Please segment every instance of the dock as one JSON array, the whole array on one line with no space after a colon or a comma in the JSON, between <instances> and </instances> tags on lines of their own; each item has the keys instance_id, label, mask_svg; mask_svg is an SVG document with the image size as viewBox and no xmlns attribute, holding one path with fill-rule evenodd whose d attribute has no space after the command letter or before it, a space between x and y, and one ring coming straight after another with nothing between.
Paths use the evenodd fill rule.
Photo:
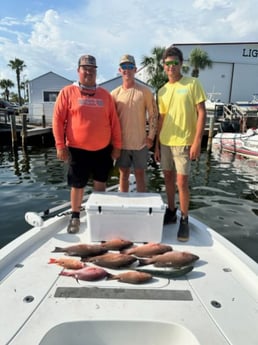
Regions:
<instances>
[{"instance_id":1,"label":"dock","mask_svg":"<svg viewBox=\"0 0 258 345\"><path fill-rule=\"evenodd\" d=\"M3 144L9 143L11 142L14 147L18 142L21 142L22 146L26 145L29 138L33 138L38 141L44 142L46 136L52 136L52 126L46 124L45 120L43 115L41 121L35 124L28 122L27 117L28 114L10 115L5 114L7 113L0 112L0 128L1 138L0 143Z\"/></svg>"}]
</instances>

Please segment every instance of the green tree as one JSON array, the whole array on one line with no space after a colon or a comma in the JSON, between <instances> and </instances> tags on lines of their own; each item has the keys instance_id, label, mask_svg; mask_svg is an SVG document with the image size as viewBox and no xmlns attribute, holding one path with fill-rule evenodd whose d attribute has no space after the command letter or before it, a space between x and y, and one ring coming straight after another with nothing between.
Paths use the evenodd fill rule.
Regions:
<instances>
[{"instance_id":1,"label":"green tree","mask_svg":"<svg viewBox=\"0 0 258 345\"><path fill-rule=\"evenodd\" d=\"M20 79L21 73L26 66L23 60L21 60L17 58L14 59L16 60L10 60L8 66L11 67L12 70L15 70L16 73L17 85L18 94L19 104L22 105L21 90L21 86Z\"/></svg>"},{"instance_id":2,"label":"green tree","mask_svg":"<svg viewBox=\"0 0 258 345\"><path fill-rule=\"evenodd\" d=\"M194 77L198 78L199 74L199 70L202 70L206 68L206 67L211 68L212 66L212 62L209 58L208 53L199 48L195 48L191 51L189 59L190 66L192 66L193 67L191 75Z\"/></svg>"},{"instance_id":3,"label":"green tree","mask_svg":"<svg viewBox=\"0 0 258 345\"><path fill-rule=\"evenodd\" d=\"M2 79L0 82L0 88L4 90L4 92L3 92L5 100L9 101L9 96L10 92L9 89L13 87L14 87L14 83L9 79Z\"/></svg>"},{"instance_id":4,"label":"green tree","mask_svg":"<svg viewBox=\"0 0 258 345\"><path fill-rule=\"evenodd\" d=\"M20 87L22 91L23 89L23 103L27 102L28 100L28 86L29 80L24 80L26 81L21 82Z\"/></svg>"},{"instance_id":5,"label":"green tree","mask_svg":"<svg viewBox=\"0 0 258 345\"><path fill-rule=\"evenodd\" d=\"M190 66L185 64L183 64L182 67L182 73L184 74L188 74L190 69Z\"/></svg>"},{"instance_id":6,"label":"green tree","mask_svg":"<svg viewBox=\"0 0 258 345\"><path fill-rule=\"evenodd\" d=\"M152 56L143 56L143 58L141 64L144 67L146 67L146 71L149 78L147 81L150 85L154 88L156 96L159 89L161 87L168 81L167 75L165 73L163 67L162 57L165 50L165 47L154 47L151 52Z\"/></svg>"}]
</instances>

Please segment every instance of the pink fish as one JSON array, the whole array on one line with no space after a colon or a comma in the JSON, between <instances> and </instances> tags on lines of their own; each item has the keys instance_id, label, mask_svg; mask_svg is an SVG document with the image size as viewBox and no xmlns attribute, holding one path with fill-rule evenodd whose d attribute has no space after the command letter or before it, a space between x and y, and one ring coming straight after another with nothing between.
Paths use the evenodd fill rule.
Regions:
<instances>
[{"instance_id":1,"label":"pink fish","mask_svg":"<svg viewBox=\"0 0 258 345\"><path fill-rule=\"evenodd\" d=\"M103 269L104 268L96 267L85 267L78 270L64 271L60 272L60 275L65 276L70 276L75 278L78 283L78 280L89 281L95 281L100 280L108 276L108 272Z\"/></svg>"},{"instance_id":2,"label":"pink fish","mask_svg":"<svg viewBox=\"0 0 258 345\"><path fill-rule=\"evenodd\" d=\"M63 267L67 269L79 269L85 267L85 263L84 263L79 260L73 258L61 257L59 258L50 258L48 264L56 264Z\"/></svg>"}]
</instances>

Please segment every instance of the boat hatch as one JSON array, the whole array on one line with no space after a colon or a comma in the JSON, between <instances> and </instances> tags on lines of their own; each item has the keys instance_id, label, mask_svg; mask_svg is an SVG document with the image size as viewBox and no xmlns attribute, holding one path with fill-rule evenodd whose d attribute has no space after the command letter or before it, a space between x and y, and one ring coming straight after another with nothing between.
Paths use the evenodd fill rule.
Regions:
<instances>
[{"instance_id":1,"label":"boat hatch","mask_svg":"<svg viewBox=\"0 0 258 345\"><path fill-rule=\"evenodd\" d=\"M174 290L142 289L138 289L110 288L88 287L58 287L55 293L55 297L66 298L104 298L121 299L125 299L156 300L174 300L189 301L193 300L190 290Z\"/></svg>"},{"instance_id":2,"label":"boat hatch","mask_svg":"<svg viewBox=\"0 0 258 345\"><path fill-rule=\"evenodd\" d=\"M106 321L98 320L100 321L87 321L67 322L59 324L48 331L41 341L39 345L52 345L56 344L69 345L79 345L83 344L88 345L132 345L130 344L139 345L145 344L152 345L166 345L170 344L185 345L200 345L195 336L186 328L178 324L173 323L169 323L149 321L114 320Z\"/></svg>"}]
</instances>

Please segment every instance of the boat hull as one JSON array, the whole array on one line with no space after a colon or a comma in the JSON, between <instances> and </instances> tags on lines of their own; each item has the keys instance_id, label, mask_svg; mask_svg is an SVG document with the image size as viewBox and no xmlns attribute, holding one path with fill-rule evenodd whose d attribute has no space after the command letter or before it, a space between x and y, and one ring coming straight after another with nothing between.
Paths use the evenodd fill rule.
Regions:
<instances>
[{"instance_id":1,"label":"boat hull","mask_svg":"<svg viewBox=\"0 0 258 345\"><path fill-rule=\"evenodd\" d=\"M1 344L16 345L26 345L31 343L43 345L62 344L116 345L121 343L125 345L146 343L155 345L169 343L196 345L201 344L226 345L231 344L238 345L246 343L248 333L248 345L256 345L258 337L258 316L257 312L258 294L258 265L239 249L204 224L189 216L190 232L190 240L185 243L178 242L176 236L179 223L164 226L162 233L162 242L171 245L174 250L189 251L201 257L194 265L194 269L184 276L172 279L157 277L147 283L136 285L105 279L96 282L78 281L74 278L59 275L62 267L48 264L49 257L59 257L61 253L51 253L55 247L63 247L80 243L88 243L89 232L86 212L81 213L81 231L77 234L68 234L66 230L68 216L55 217L45 221L41 227L35 227L0 250L0 271L1 275L0 296L0 308L6 312L0 320ZM110 273L117 274L118 270L110 270ZM131 227L134 224L132 216ZM127 271L123 269L118 272Z\"/></svg>"},{"instance_id":2,"label":"boat hull","mask_svg":"<svg viewBox=\"0 0 258 345\"><path fill-rule=\"evenodd\" d=\"M216 134L212 140L212 145L214 149L218 149L226 151L240 155L250 158L258 159L258 135L257 131L252 130L248 130L245 134L239 133L228 133L230 132L220 133Z\"/></svg>"}]
</instances>

